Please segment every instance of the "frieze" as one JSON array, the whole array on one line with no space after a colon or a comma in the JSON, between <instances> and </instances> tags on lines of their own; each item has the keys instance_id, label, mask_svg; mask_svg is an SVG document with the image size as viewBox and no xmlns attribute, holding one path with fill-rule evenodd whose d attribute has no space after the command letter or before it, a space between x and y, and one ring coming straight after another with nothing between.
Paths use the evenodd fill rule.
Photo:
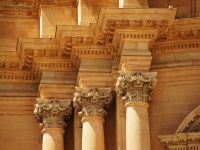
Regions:
<instances>
[{"instance_id":1,"label":"frieze","mask_svg":"<svg viewBox=\"0 0 200 150\"><path fill-rule=\"evenodd\" d=\"M166 33L167 38L168 40L173 39L173 40L178 38L179 39L200 39L200 29L189 29L185 30L170 30L167 32Z\"/></svg>"},{"instance_id":2,"label":"frieze","mask_svg":"<svg viewBox=\"0 0 200 150\"><path fill-rule=\"evenodd\" d=\"M24 69L29 68L30 70L33 66L33 58L41 57L50 58L70 58L70 52L65 50L57 49L31 49L27 48L29 49L24 49L24 51L23 55L21 59L21 64L19 65L23 66L19 68L22 69Z\"/></svg>"},{"instance_id":3,"label":"frieze","mask_svg":"<svg viewBox=\"0 0 200 150\"><path fill-rule=\"evenodd\" d=\"M85 89L80 88L76 88L77 92L75 93L74 94L73 105L79 112L78 114L80 118L90 117L93 116L100 117L104 118L107 114L106 109L108 109L109 106L112 101L112 98L111 89L109 88L102 89L98 88L93 88L85 90Z\"/></svg>"},{"instance_id":4,"label":"frieze","mask_svg":"<svg viewBox=\"0 0 200 150\"><path fill-rule=\"evenodd\" d=\"M116 29L119 28L124 28L135 29L133 28L142 29L154 29L158 30L158 38L162 38L165 37L165 33L167 30L169 26L169 21L167 20L120 20L108 19L107 21L106 19L106 24L105 31L104 31L107 38L106 40L108 43L112 43L112 38L114 34ZM145 36L141 35L141 36L134 35L129 37L136 38L142 38ZM140 34L142 34L141 32Z\"/></svg>"},{"instance_id":5,"label":"frieze","mask_svg":"<svg viewBox=\"0 0 200 150\"><path fill-rule=\"evenodd\" d=\"M62 44L61 48L69 53L72 51L72 47L74 46L81 45L85 46L83 45L105 45L106 43L106 36L103 34L99 34L94 37L86 37L78 36L76 37L66 36L62 38L62 42L61 46Z\"/></svg>"},{"instance_id":6,"label":"frieze","mask_svg":"<svg viewBox=\"0 0 200 150\"><path fill-rule=\"evenodd\" d=\"M72 106L71 106L69 101L61 100L46 100L38 98L36 99L38 103L36 104L35 105L34 114L38 122L40 122L40 126L42 129L51 128L59 128L64 129L66 126L66 121L70 116L72 112Z\"/></svg>"},{"instance_id":7,"label":"frieze","mask_svg":"<svg viewBox=\"0 0 200 150\"><path fill-rule=\"evenodd\" d=\"M24 57L22 57L22 61L25 68L32 68L32 63L33 59L34 51L33 49L25 49L24 52Z\"/></svg>"},{"instance_id":8,"label":"frieze","mask_svg":"<svg viewBox=\"0 0 200 150\"><path fill-rule=\"evenodd\" d=\"M156 75L158 73L153 72L149 73L147 73L136 72L131 75L125 74L127 73L122 73L121 76L117 78L116 88L116 92L117 92L119 96L122 96L122 100L124 103L138 101L147 102L147 103L151 100L150 95L153 90L155 87L157 82Z\"/></svg>"},{"instance_id":9,"label":"frieze","mask_svg":"<svg viewBox=\"0 0 200 150\"><path fill-rule=\"evenodd\" d=\"M19 69L19 62L15 62L11 61L12 62L8 62L2 61L4 62L0 62L0 68L5 69Z\"/></svg>"}]
</instances>

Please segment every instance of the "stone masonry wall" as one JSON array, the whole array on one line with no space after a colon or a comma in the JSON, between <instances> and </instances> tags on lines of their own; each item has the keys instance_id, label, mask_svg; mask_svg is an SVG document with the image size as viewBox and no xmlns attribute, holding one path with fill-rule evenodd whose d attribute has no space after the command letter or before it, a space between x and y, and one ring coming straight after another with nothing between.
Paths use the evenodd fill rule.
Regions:
<instances>
[{"instance_id":1,"label":"stone masonry wall","mask_svg":"<svg viewBox=\"0 0 200 150\"><path fill-rule=\"evenodd\" d=\"M158 81L157 85L153 92L152 96L152 101L150 102L149 115L150 126L151 144L151 150L165 150L161 145L157 135L174 134L181 123L190 112L197 107L200 103L200 84L199 79L200 79L198 75L200 71L198 67L181 67L177 68L171 68L156 70L151 70L159 72L157 76Z\"/></svg>"}]
</instances>

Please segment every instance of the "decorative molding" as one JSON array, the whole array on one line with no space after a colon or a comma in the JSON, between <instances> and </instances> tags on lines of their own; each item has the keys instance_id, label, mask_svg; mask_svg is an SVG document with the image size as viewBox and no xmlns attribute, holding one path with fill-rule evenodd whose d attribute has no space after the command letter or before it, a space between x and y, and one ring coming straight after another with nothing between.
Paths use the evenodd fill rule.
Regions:
<instances>
[{"instance_id":1,"label":"decorative molding","mask_svg":"<svg viewBox=\"0 0 200 150\"><path fill-rule=\"evenodd\" d=\"M80 118L90 117L93 116L100 117L104 118L107 114L106 109L108 109L109 106L112 101L112 99L111 88L95 88L87 89L76 87L77 92L74 93L73 105L79 112L78 114Z\"/></svg>"},{"instance_id":2,"label":"decorative molding","mask_svg":"<svg viewBox=\"0 0 200 150\"><path fill-rule=\"evenodd\" d=\"M56 32L56 39L34 39L22 38L18 39L17 52L19 56L20 60L15 66L9 68L9 64L5 65L1 64L0 67L7 66L3 69L8 71L18 67L19 71L25 71L29 70L29 73L32 73L33 80L27 80L23 82L34 82L39 81L40 75L42 69L53 70L67 70L78 69L79 65L78 56L85 57L86 55L89 57L98 58L95 56L102 57L111 57L120 56L120 50L124 39L143 40L149 41L149 48L155 41L159 38L163 39L167 37L166 34L168 32L169 26L171 27L175 14L177 10L175 9L170 10L166 9L134 9L104 8L100 10L98 23L92 23L91 26L58 26ZM199 31L193 31L196 36L199 36ZM12 76L18 73L14 72L8 76ZM12 82L16 82L14 78L12 78ZM70 5L71 0L69 2L65 2ZM102 47L98 49L92 47ZM115 14L118 14L117 20ZM144 19L144 14L146 14ZM74 0L71 1L75 2Z\"/></svg>"},{"instance_id":3,"label":"decorative molding","mask_svg":"<svg viewBox=\"0 0 200 150\"><path fill-rule=\"evenodd\" d=\"M40 73L38 73L35 75L30 71L14 71L16 72L10 71L0 71L0 81L3 82L10 81L8 82L14 81L12 82L17 82L21 81L19 82L32 83L38 83L39 81Z\"/></svg>"},{"instance_id":4,"label":"decorative molding","mask_svg":"<svg viewBox=\"0 0 200 150\"><path fill-rule=\"evenodd\" d=\"M121 20L110 19L106 20L106 27L104 32L106 36L106 39L107 43L112 43L113 39L113 35L114 35L116 29L120 28L121 29L125 28L126 29L133 29L137 28L139 30L143 30L148 29L153 30L158 30L158 34L157 39L165 37L165 32L168 30L169 26L169 21L167 20ZM126 34L120 33L118 38L125 37L125 36L129 38L143 39L143 38L147 39L150 38L151 40L152 36L153 35L147 35L149 34L143 33L141 32L137 34L132 34L134 33L127 32ZM155 36L154 34L153 38Z\"/></svg>"},{"instance_id":5,"label":"decorative molding","mask_svg":"<svg viewBox=\"0 0 200 150\"><path fill-rule=\"evenodd\" d=\"M178 42L174 43L176 42L164 43L155 43L150 50L152 52L157 52L170 51L178 49L187 49L185 50L192 49L199 49L200 47L200 42L198 41L189 41L185 42L181 41L183 42L179 41L181 42L176 43Z\"/></svg>"},{"instance_id":6,"label":"decorative molding","mask_svg":"<svg viewBox=\"0 0 200 150\"><path fill-rule=\"evenodd\" d=\"M115 51L119 52L120 54L122 49L123 43L123 41L126 39L134 39L135 41L140 40L140 41L142 40L146 41L147 40L151 43L155 41L157 36L157 32L156 30L154 31L144 31L140 30L140 31L131 30L127 31L123 30L117 30L113 38L114 48L115 46Z\"/></svg>"},{"instance_id":7,"label":"decorative molding","mask_svg":"<svg viewBox=\"0 0 200 150\"><path fill-rule=\"evenodd\" d=\"M75 37L69 36L64 36L62 39L61 46L62 44L61 48L66 51L70 54L72 50L72 47L74 46L93 45L105 45L106 43L106 38L104 34L97 34L96 36L92 37L85 37L79 36Z\"/></svg>"},{"instance_id":8,"label":"decorative molding","mask_svg":"<svg viewBox=\"0 0 200 150\"><path fill-rule=\"evenodd\" d=\"M71 100L46 100L38 98L35 100L39 103L35 104L34 114L38 122L40 122L40 126L42 129L51 128L59 128L64 129L64 128L66 125L65 121L69 118L72 112L72 108L70 104L71 102Z\"/></svg>"},{"instance_id":9,"label":"decorative molding","mask_svg":"<svg viewBox=\"0 0 200 150\"><path fill-rule=\"evenodd\" d=\"M175 134L167 135L158 135L159 140L160 139L162 146L170 150L180 150L181 148L184 150L189 150L191 149L200 150L200 131L199 133L200 127L200 106L199 106L193 110L182 122L177 129Z\"/></svg>"},{"instance_id":10,"label":"decorative molding","mask_svg":"<svg viewBox=\"0 0 200 150\"><path fill-rule=\"evenodd\" d=\"M189 39L187 38L192 39L200 39L200 29L186 29L184 30L170 30L167 32L166 33L167 38L168 40L173 39L178 39L176 38L183 39Z\"/></svg>"},{"instance_id":11,"label":"decorative molding","mask_svg":"<svg viewBox=\"0 0 200 150\"><path fill-rule=\"evenodd\" d=\"M200 130L200 106L199 106L193 110L182 122L179 126L177 130L176 129L176 133L180 133L195 132L199 132Z\"/></svg>"},{"instance_id":12,"label":"decorative molding","mask_svg":"<svg viewBox=\"0 0 200 150\"><path fill-rule=\"evenodd\" d=\"M116 88L116 92L117 92L119 96L122 96L122 101L125 103L129 102L140 101L148 103L151 100L150 95L153 90L155 87L157 82L156 75L157 74L156 72L144 73L139 72L135 72L131 74L123 72L120 72L121 76L117 78Z\"/></svg>"},{"instance_id":13,"label":"decorative molding","mask_svg":"<svg viewBox=\"0 0 200 150\"><path fill-rule=\"evenodd\" d=\"M196 150L200 150L200 132L195 132L197 133L178 133L171 135L159 135L158 137L160 140L163 147L169 150L194 150L192 149Z\"/></svg>"},{"instance_id":14,"label":"decorative molding","mask_svg":"<svg viewBox=\"0 0 200 150\"><path fill-rule=\"evenodd\" d=\"M0 69L19 69L19 62L12 62L14 61L8 62L3 61L1 62L0 63Z\"/></svg>"},{"instance_id":15,"label":"decorative molding","mask_svg":"<svg viewBox=\"0 0 200 150\"><path fill-rule=\"evenodd\" d=\"M52 58L55 59L61 58L62 59L70 58L71 53L67 50L57 49L32 49L26 48L28 49L24 49L24 51L22 55L21 62L20 66L23 66L19 68L21 69L25 69L27 68L31 69L33 67L33 63L34 59L39 58L52 59Z\"/></svg>"}]
</instances>

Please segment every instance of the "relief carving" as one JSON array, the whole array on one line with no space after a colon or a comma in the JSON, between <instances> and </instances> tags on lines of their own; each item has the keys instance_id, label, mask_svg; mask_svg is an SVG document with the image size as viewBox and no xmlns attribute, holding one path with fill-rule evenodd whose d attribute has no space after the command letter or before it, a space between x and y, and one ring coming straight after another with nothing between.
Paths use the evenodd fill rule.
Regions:
<instances>
[{"instance_id":1,"label":"relief carving","mask_svg":"<svg viewBox=\"0 0 200 150\"><path fill-rule=\"evenodd\" d=\"M72 112L72 108L69 101L59 100L46 100L38 98L36 99L38 103L36 104L35 105L34 114L38 122L40 122L40 126L42 129L49 128L62 128L62 129L67 126L65 122L70 116Z\"/></svg>"},{"instance_id":2,"label":"relief carving","mask_svg":"<svg viewBox=\"0 0 200 150\"><path fill-rule=\"evenodd\" d=\"M167 39L178 39L176 38L181 39L199 39L200 37L200 30L198 29L188 29L186 30L172 30L168 31L165 33L167 37Z\"/></svg>"},{"instance_id":3,"label":"relief carving","mask_svg":"<svg viewBox=\"0 0 200 150\"><path fill-rule=\"evenodd\" d=\"M137 72L132 75L121 75L121 76L117 78L116 89L116 93L117 91L118 95L122 96L122 100L124 103L138 101L147 102L147 103L151 100L150 95L153 90L155 87L157 82L156 75L158 73L153 72L149 73L145 73Z\"/></svg>"},{"instance_id":4,"label":"relief carving","mask_svg":"<svg viewBox=\"0 0 200 150\"><path fill-rule=\"evenodd\" d=\"M24 57L25 55L23 62L24 60L24 67L29 68L33 67L32 66L32 62L33 60L34 50L32 49L25 49L24 52Z\"/></svg>"},{"instance_id":5,"label":"relief carving","mask_svg":"<svg viewBox=\"0 0 200 150\"><path fill-rule=\"evenodd\" d=\"M86 45L87 44L88 45L92 45L94 41L94 38L92 37L87 37Z\"/></svg>"},{"instance_id":6,"label":"relief carving","mask_svg":"<svg viewBox=\"0 0 200 150\"><path fill-rule=\"evenodd\" d=\"M78 114L80 118L84 119L82 118L93 116L100 117L104 118L107 114L106 109L108 109L109 106L112 101L111 89L106 88L104 89L100 89L94 88L90 89L76 88L77 92L75 93L74 94L73 105L79 112Z\"/></svg>"},{"instance_id":7,"label":"relief carving","mask_svg":"<svg viewBox=\"0 0 200 150\"><path fill-rule=\"evenodd\" d=\"M103 34L101 34L97 36L94 40L94 45L104 45L106 41L106 36Z\"/></svg>"},{"instance_id":8,"label":"relief carving","mask_svg":"<svg viewBox=\"0 0 200 150\"><path fill-rule=\"evenodd\" d=\"M179 133L168 135L158 135L158 139L159 138L161 143L163 147L169 150L199 150L200 148L200 142L199 144L200 139L199 136L200 138L200 133L198 132L194 133Z\"/></svg>"},{"instance_id":9,"label":"relief carving","mask_svg":"<svg viewBox=\"0 0 200 150\"><path fill-rule=\"evenodd\" d=\"M68 36L64 37L63 36L62 44L63 42L62 49L71 51L72 47L72 37Z\"/></svg>"}]
</instances>

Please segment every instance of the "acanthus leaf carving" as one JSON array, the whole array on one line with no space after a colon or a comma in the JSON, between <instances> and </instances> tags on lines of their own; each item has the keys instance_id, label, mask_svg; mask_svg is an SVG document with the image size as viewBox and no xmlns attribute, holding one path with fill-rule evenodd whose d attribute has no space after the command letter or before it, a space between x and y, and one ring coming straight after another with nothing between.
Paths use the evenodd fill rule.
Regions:
<instances>
[{"instance_id":1,"label":"acanthus leaf carving","mask_svg":"<svg viewBox=\"0 0 200 150\"><path fill-rule=\"evenodd\" d=\"M53 100L45 100L38 98L36 99L38 103L36 104L35 105L34 114L38 122L40 122L40 127L44 129L47 128L59 128L63 129L66 125L65 121L69 118L72 112L72 108L69 101Z\"/></svg>"},{"instance_id":2,"label":"acanthus leaf carving","mask_svg":"<svg viewBox=\"0 0 200 150\"><path fill-rule=\"evenodd\" d=\"M93 88L86 91L84 89L80 88L76 88L78 92L74 93L73 105L79 112L79 117L82 118L94 116L103 118L107 115L106 108L107 110L109 106L112 101L112 94L110 93L111 89L101 89Z\"/></svg>"},{"instance_id":3,"label":"acanthus leaf carving","mask_svg":"<svg viewBox=\"0 0 200 150\"><path fill-rule=\"evenodd\" d=\"M150 95L154 88L155 88L157 81L156 77L155 77L157 73L152 72L150 73L146 73L136 72L132 75L121 75L121 76L117 78L116 89L118 95L122 96L122 101L125 103L129 102L138 101L147 102L147 103L151 100Z\"/></svg>"}]
</instances>

